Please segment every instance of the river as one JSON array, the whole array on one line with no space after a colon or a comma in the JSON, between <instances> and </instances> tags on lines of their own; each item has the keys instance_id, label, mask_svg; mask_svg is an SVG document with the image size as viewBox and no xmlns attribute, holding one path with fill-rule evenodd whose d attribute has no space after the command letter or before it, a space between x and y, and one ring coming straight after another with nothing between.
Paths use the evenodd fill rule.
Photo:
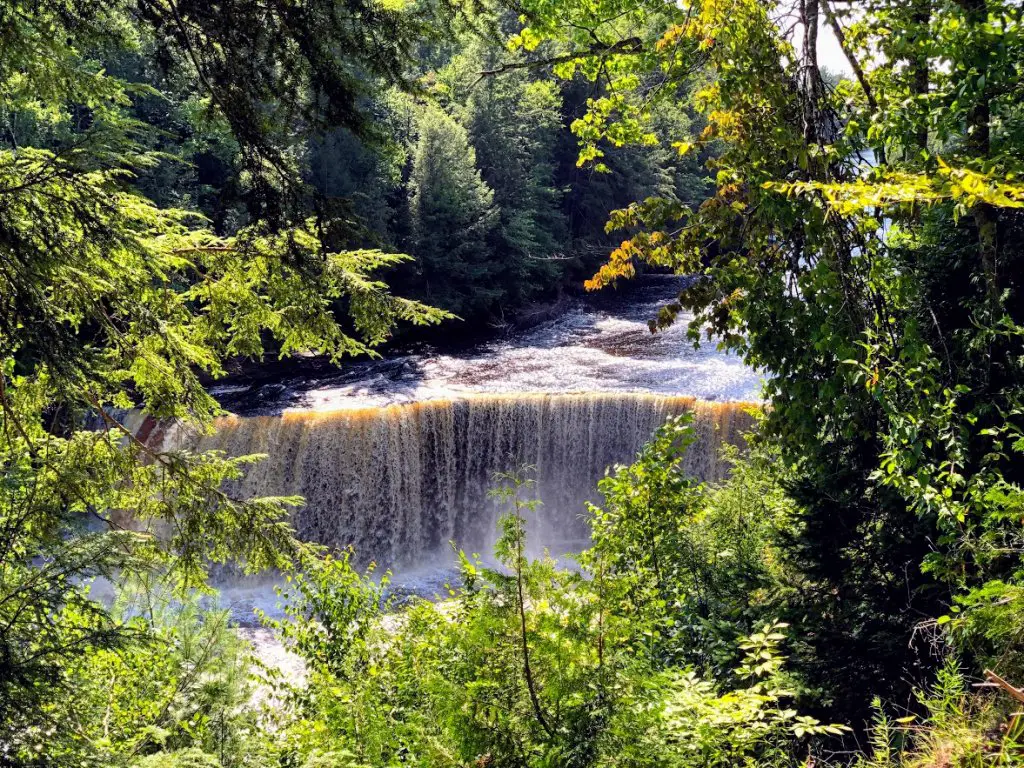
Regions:
<instances>
[{"instance_id":1,"label":"river","mask_svg":"<svg viewBox=\"0 0 1024 768\"><path fill-rule=\"evenodd\" d=\"M689 278L663 275L647 275L638 279L619 292L609 290L577 299L561 315L500 340L490 341L456 353L429 348L373 361L346 363L341 371L324 373L320 367L271 381L250 384L233 382L211 389L226 408L239 415L273 415L288 410L322 411L383 406L470 395L530 393L644 393L660 395L686 395L709 401L757 401L762 379L735 355L719 351L711 341L696 349L686 335L686 316L669 329L652 334L647 326L660 307L674 300Z\"/></svg>"}]
</instances>

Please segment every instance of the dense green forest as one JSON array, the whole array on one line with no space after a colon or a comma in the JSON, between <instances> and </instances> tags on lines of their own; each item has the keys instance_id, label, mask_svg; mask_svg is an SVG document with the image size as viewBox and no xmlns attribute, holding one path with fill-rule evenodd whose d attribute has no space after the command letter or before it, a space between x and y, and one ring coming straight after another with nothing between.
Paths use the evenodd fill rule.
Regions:
<instances>
[{"instance_id":1,"label":"dense green forest","mask_svg":"<svg viewBox=\"0 0 1024 768\"><path fill-rule=\"evenodd\" d=\"M331 222L324 247L343 249L370 248L408 254L414 259L381 273L395 292L456 314L467 322L445 325L444 336L468 332L481 322L497 326L514 321L518 314L555 299L565 289L578 291L616 241L603 230L609 211L652 196L699 204L708 190L699 162L660 147L624 144L615 152L614 173L602 174L578 164L578 144L569 126L584 115L596 86L584 79L562 88L542 72L516 68L498 77L479 77L506 58L502 22L509 21L500 9L479 9L471 14L453 11L443 17L424 9L424 22L445 26L410 34L408 55L394 61L395 79L365 80L353 102L363 116L360 123L332 117L327 93L304 107L313 114L298 119L316 122L271 148L272 158L247 157L249 151L190 76L168 68L162 57L188 55L159 48L159 40L141 40L130 48L98 42L84 53L108 73L147 90L133 95L125 116L142 123L154 162L137 174L136 187L157 205L193 210L205 216L213 233L228 236L252 222L305 212ZM690 112L684 103L662 108L660 132L664 139L689 130ZM24 143L47 142L34 122L10 122L12 139ZM254 164L269 161L288 177L251 179ZM300 127L281 123L286 132Z\"/></svg>"},{"instance_id":2,"label":"dense green forest","mask_svg":"<svg viewBox=\"0 0 1024 768\"><path fill-rule=\"evenodd\" d=\"M179 767L288 766L989 766L1024 763L1024 545L1024 10L1012 0L792 0L695 0L673 4L627 0L518 0L504 4L336 0L17 0L0 6L0 757L6 765ZM421 328L447 334L511 321L583 282L594 291L630 279L641 267L697 276L650 325L653 330L686 321L695 343L722 345L769 374L756 428L725 482L704 485L680 470L693 430L686 417L670 419L630 465L611 469L588 513L591 545L572 562L527 557L527 521L538 512L527 467L493 479L504 508L492 567L466 552L446 600L392 599L380 574L356 571L349 555L298 541L287 521L297 497L234 498L224 483L258 467L258 458L151 449L117 415L131 408L208 427L219 407L203 385L236 360L314 353L339 363ZM299 676L257 659L215 604L209 574L222 565L287 573L284 617L264 620L305 664ZM835 37L851 75L824 74L818 60L819 29ZM94 579L112 585L111 601L90 592Z\"/></svg>"}]
</instances>

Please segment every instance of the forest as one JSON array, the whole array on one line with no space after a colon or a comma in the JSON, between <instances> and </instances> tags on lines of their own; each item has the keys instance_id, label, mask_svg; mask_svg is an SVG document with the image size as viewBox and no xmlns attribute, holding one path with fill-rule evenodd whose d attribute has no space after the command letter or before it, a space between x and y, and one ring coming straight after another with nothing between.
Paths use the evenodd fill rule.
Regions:
<instances>
[{"instance_id":1,"label":"forest","mask_svg":"<svg viewBox=\"0 0 1024 768\"><path fill-rule=\"evenodd\" d=\"M0 765L148 768L454 768L977 767L1024 765L1024 5L1014 0L63 0L8 0L0 5ZM642 276L682 275L678 294L649 317L648 339L681 332L692 347L739 360L763 376L759 403L706 406L744 426L739 444L711 440L696 404L675 407L634 453L608 467L571 518L587 529L585 543L557 554L536 538L546 507L537 467L515 459L485 479L493 507L490 553L450 543L453 570L429 596L394 589L390 564L299 534L304 498L273 486L263 495L237 493L247 478L269 479L276 443L246 456L152 437L176 429L211 439L227 422L213 385L295 357L346 370L424 342L442 350L525 327L587 294L624 294ZM277 574L277 605L252 617L290 660L270 658L249 642L218 592L225 578ZM464 447L394 463L419 467L426 530L446 491L431 473L450 455L467 465L442 469L458 479L484 464L480 425ZM561 435L560 461L584 460L597 428ZM467 411L436 408L434 441L452 440ZM699 477L693 457L713 443L727 472ZM623 394L631 430L654 399ZM571 405L590 419L613 408L608 398ZM342 488L332 502L341 521L356 491ZM487 405L507 416L514 392ZM358 449L316 460L355 461Z\"/></svg>"}]
</instances>

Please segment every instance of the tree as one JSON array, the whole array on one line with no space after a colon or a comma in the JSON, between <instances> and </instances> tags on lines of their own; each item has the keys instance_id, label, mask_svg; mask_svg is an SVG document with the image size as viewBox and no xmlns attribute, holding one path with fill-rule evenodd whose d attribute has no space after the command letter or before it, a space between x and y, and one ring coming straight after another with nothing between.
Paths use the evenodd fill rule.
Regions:
<instances>
[{"instance_id":1,"label":"tree","mask_svg":"<svg viewBox=\"0 0 1024 768\"><path fill-rule=\"evenodd\" d=\"M525 73L512 73L506 77L481 81L476 73L493 65L493 55L488 58L479 46L470 49L465 66L472 84L467 102L467 128L476 152L483 179L494 192L500 215L495 234L495 249L504 267L503 283L509 287L511 300L519 305L560 279L569 246L567 224L562 209L563 191L556 186L556 153L562 128L561 101L556 84L549 82L531 82Z\"/></svg>"},{"instance_id":2,"label":"tree","mask_svg":"<svg viewBox=\"0 0 1024 768\"><path fill-rule=\"evenodd\" d=\"M499 214L493 203L493 192L484 182L476 165L476 155L469 143L467 131L437 108L427 108L418 121L419 137L414 154L410 183L410 204L416 272L422 282L421 293L425 300L464 317L485 316L505 294L497 278L501 271L492 254L489 238Z\"/></svg>"},{"instance_id":3,"label":"tree","mask_svg":"<svg viewBox=\"0 0 1024 768\"><path fill-rule=\"evenodd\" d=\"M201 428L218 407L201 385L201 375L219 375L228 356L260 356L271 339L281 354L312 349L336 358L372 350L398 322L436 323L444 314L393 295L371 273L407 257L368 250L331 253L319 239L332 223L313 216L288 160L292 129L325 95L333 100L325 118L359 131L367 127L356 107L356 70L400 82L404 44L417 29L416 18L375 5L313 3L223 4L168 2L6 3L0 12L0 401L0 743L29 728L70 727L59 719L48 723L46 703L65 694L71 660L101 648L124 648L140 635L89 595L87 581L96 575L118 580L149 571L163 573L184 592L204 585L207 564L238 558L248 570L287 565L304 551L285 520L292 499L232 499L219 486L244 470L251 459L152 450L117 419L117 409L137 407L154 416L192 420ZM243 157L251 192L249 226L226 235L213 234L194 210L160 207L144 195L135 180L168 158L155 148L151 127L139 119L138 99L155 97L153 88L106 72L96 57L153 44L164 54L166 65L207 95L210 119L227 126ZM351 313L344 326L330 307L343 300Z\"/></svg>"},{"instance_id":4,"label":"tree","mask_svg":"<svg viewBox=\"0 0 1024 768\"><path fill-rule=\"evenodd\" d=\"M1021 206L1021 18L1016 4L985 0L880 3L864 8L817 0L793 3L797 44L764 2L692 2L679 6L611 2L525 5L524 28L511 43L530 52L533 64L610 82L575 129L582 140L581 161L601 163L608 144L649 141L656 104L677 98L699 82L692 102L707 124L698 140L680 136L671 143L681 156L711 150L715 192L696 209L663 200L640 201L613 215L612 224L632 234L589 283L594 289L632 275L639 260L701 276L654 323L663 327L689 309L693 339L708 335L770 373L765 439L775 441L798 474L790 491L801 507L802 531L790 545L810 583L792 612L811 648L802 660L807 677L822 682L822 699L853 720L867 713L866 689L904 701L902 677L920 677L922 664L906 644L918 622L943 612L954 594L969 595L991 578L1012 591L1019 568L1020 527L1010 521L1021 503L1021 395ZM830 25L849 58L854 79L829 88L817 66L817 30ZM977 599L991 610L999 588ZM543 41L560 46L553 56L541 55ZM846 684L852 673L864 686L852 692Z\"/></svg>"},{"instance_id":5,"label":"tree","mask_svg":"<svg viewBox=\"0 0 1024 768\"><path fill-rule=\"evenodd\" d=\"M368 146L350 132L343 129L337 129L310 142L308 163L311 182L324 197L327 203L346 213L352 221L349 246L393 244L396 240L392 221L395 213L390 200L399 191L401 166L405 163L404 152L398 142L391 142L385 147Z\"/></svg>"}]
</instances>

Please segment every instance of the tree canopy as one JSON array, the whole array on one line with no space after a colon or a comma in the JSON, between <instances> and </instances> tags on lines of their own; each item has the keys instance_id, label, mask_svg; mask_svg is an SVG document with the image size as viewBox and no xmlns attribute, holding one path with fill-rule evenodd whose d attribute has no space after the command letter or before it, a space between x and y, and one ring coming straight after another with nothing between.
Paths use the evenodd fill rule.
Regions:
<instances>
[{"instance_id":1,"label":"tree canopy","mask_svg":"<svg viewBox=\"0 0 1024 768\"><path fill-rule=\"evenodd\" d=\"M87 594L84 578L123 578L155 567L171 571L184 586L202 586L207 563L236 557L254 569L287 562L301 550L285 521L286 499L233 499L220 488L221 480L238 473L247 460L216 455L154 454L119 421L115 409L141 407L154 416L204 420L217 410L200 377L221 374L227 356L260 356L271 339L280 354L312 349L337 358L368 351L386 339L396 322L435 323L446 314L391 294L372 274L408 257L374 250L328 252L322 238L331 221L304 206L297 193L302 183L288 164L292 133L310 110L356 131L366 123L356 101L371 75L399 84L405 45L422 34L415 15L359 3L235 4L7 3L0 12L0 91L3 103L0 155L0 463L3 467L0 631L0 716L4 741L34 722L46 698L60 695L67 660L89 648L117 645L134 634ZM223 121L240 150L254 217L229 235L213 233L198 210L157 206L134 181L170 157L152 144L156 129L133 114L139 99L161 97L153 87L108 73L99 62L114 50L166 58L168 77L182 77L200 92L209 121ZM330 28L349 41L343 57L319 35ZM349 311L344 321L332 308L342 300ZM331 108L315 106L328 94Z\"/></svg>"},{"instance_id":2,"label":"tree canopy","mask_svg":"<svg viewBox=\"0 0 1024 768\"><path fill-rule=\"evenodd\" d=\"M976 611L990 611L1016 589L1003 581L1019 570L1019 527L1008 522L1020 505L1021 395L1021 184L1021 16L1016 3L940 1L874 4L869 8L824 0L800 0L782 20L766 3L743 0L668 6L626 3L526 3L523 30L512 41L561 75L608 79L609 90L574 127L582 142L581 161L601 163L608 144L654 141L651 127L658 104L694 87L693 104L707 122L698 137L677 136L671 144L681 156L710 150L716 190L696 208L654 197L613 213L608 226L629 234L587 285L596 289L632 275L639 261L701 276L651 326L665 327L686 311L695 342L707 336L770 372L765 439L777 442L798 473L792 482L805 527L796 550L812 585L793 615L804 619L819 668L834 653L836 669L816 671L839 697L853 663L877 694L910 663L905 644L920 616L941 612L948 586ZM827 26L840 43L853 75L836 83L825 80L816 58L819 30ZM543 58L543 41L555 42L562 52ZM864 638L840 628L872 625Z\"/></svg>"}]
</instances>

